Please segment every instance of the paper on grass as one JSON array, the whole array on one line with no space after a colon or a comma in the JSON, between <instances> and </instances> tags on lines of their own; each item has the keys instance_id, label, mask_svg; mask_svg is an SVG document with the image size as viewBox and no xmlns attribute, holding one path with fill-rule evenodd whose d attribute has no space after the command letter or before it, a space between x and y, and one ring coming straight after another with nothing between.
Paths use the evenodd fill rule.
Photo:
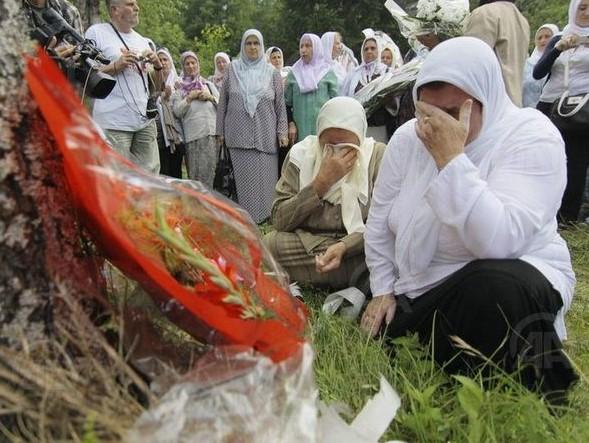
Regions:
<instances>
[{"instance_id":1,"label":"paper on grass","mask_svg":"<svg viewBox=\"0 0 589 443\"><path fill-rule=\"evenodd\" d=\"M371 399L367 403L349 426L332 407L328 407L322 403L319 406L321 416L319 420L319 443L377 443L396 415L401 405L400 397L387 381L381 375L379 392ZM402 443L391 441L387 443Z\"/></svg>"}]
</instances>

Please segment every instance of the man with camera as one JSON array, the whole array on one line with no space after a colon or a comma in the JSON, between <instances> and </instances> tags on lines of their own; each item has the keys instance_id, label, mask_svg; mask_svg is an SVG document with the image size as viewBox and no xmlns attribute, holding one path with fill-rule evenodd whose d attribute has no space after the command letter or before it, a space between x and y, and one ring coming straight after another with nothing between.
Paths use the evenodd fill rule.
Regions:
<instances>
[{"instance_id":1,"label":"man with camera","mask_svg":"<svg viewBox=\"0 0 589 443\"><path fill-rule=\"evenodd\" d=\"M46 10L51 9L55 10L71 27L81 34L83 33L83 28L80 14L77 8L67 0L23 0L23 9L28 22L31 29L35 29L39 24L37 21L37 17L41 16ZM73 45L75 42L69 41L67 38L62 40L54 37L47 43L47 48L53 50L60 57L67 57L73 54Z\"/></svg>"},{"instance_id":2,"label":"man with camera","mask_svg":"<svg viewBox=\"0 0 589 443\"><path fill-rule=\"evenodd\" d=\"M97 124L102 128L113 147L124 156L149 172L157 174L160 168L157 141L157 132L155 120L157 109L154 101L150 100L150 90L155 91L159 90L163 82L161 71L162 66L154 50L155 46L151 40L142 36L133 29L139 23L139 8L136 0L106 0L111 22L92 25L86 32L86 38L93 41L111 63L101 68L102 72L113 76L117 81L113 91L105 98L94 102L93 117Z\"/></svg>"}]
</instances>

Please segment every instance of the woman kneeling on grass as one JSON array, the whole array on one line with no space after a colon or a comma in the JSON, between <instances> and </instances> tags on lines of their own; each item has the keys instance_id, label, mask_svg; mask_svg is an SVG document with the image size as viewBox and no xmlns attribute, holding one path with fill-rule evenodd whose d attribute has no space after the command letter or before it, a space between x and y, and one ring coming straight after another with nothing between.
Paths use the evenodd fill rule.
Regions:
<instances>
[{"instance_id":1,"label":"woman kneeling on grass","mask_svg":"<svg viewBox=\"0 0 589 443\"><path fill-rule=\"evenodd\" d=\"M319 112L317 120L317 136L311 135L292 147L284 163L281 177L276 186L272 212L272 222L276 231L267 234L263 240L274 256L289 274L291 280L339 289L351 286L365 267L363 234L373 187L384 151L385 145L366 137L367 124L364 109L354 98L338 97L326 102Z\"/></svg>"},{"instance_id":2,"label":"woman kneeling on grass","mask_svg":"<svg viewBox=\"0 0 589 443\"><path fill-rule=\"evenodd\" d=\"M366 257L374 297L363 315L361 326L373 335L387 322L387 335L394 337L417 331L423 343L431 340L433 357L453 373L481 365L482 360L459 352L453 337L459 338L510 373L522 366L521 379L526 386L539 389L546 394L565 391L577 377L563 351L561 342L566 336L564 317L571 304L575 280L567 247L557 231L556 215L566 183L566 161L562 138L547 118L535 110L518 108L508 99L499 64L492 50L481 41L470 37L460 37L442 43L434 48L424 63L413 90L417 118L406 123L395 132L387 149L375 188L366 231Z\"/></svg>"}]
</instances>

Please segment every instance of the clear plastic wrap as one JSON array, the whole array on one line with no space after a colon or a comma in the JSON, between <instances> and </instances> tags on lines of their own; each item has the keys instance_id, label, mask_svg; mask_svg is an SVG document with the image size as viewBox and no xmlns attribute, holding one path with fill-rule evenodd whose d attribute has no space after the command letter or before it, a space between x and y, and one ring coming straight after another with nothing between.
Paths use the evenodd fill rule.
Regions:
<instances>
[{"instance_id":1,"label":"clear plastic wrap","mask_svg":"<svg viewBox=\"0 0 589 443\"><path fill-rule=\"evenodd\" d=\"M387 0L384 5L389 11L397 22L402 35L411 41L411 38L417 35L430 33L441 34L451 37L462 35L466 21L469 15L469 4L468 0L418 0L415 16L409 16L394 0Z\"/></svg>"},{"instance_id":2,"label":"clear plastic wrap","mask_svg":"<svg viewBox=\"0 0 589 443\"><path fill-rule=\"evenodd\" d=\"M156 406L142 415L130 431L127 439L129 443L182 443L197 442L218 443L264 442L283 443L316 442L318 413L316 404L317 394L313 379L313 355L310 345L300 348L300 353L276 365L269 359L243 349L227 347L219 347L199 359L195 368L181 378L169 389Z\"/></svg>"}]
</instances>

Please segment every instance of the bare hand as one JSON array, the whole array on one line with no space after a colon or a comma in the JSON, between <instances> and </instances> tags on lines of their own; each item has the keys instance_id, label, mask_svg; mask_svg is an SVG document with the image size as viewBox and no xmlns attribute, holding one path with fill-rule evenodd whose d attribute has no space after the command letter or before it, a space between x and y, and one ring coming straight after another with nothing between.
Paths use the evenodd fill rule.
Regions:
<instances>
[{"instance_id":1,"label":"bare hand","mask_svg":"<svg viewBox=\"0 0 589 443\"><path fill-rule=\"evenodd\" d=\"M279 137L279 146L282 148L287 148L289 145L289 138L287 137Z\"/></svg>"},{"instance_id":2,"label":"bare hand","mask_svg":"<svg viewBox=\"0 0 589 443\"><path fill-rule=\"evenodd\" d=\"M347 248L345 244L340 241L328 247L326 251L322 254L315 257L316 271L319 273L324 273L332 271L337 269L340 267L342 260Z\"/></svg>"},{"instance_id":3,"label":"bare hand","mask_svg":"<svg viewBox=\"0 0 589 443\"><path fill-rule=\"evenodd\" d=\"M191 90L187 96L187 97L190 101L195 100L204 100L203 97L204 92L201 90Z\"/></svg>"},{"instance_id":4,"label":"bare hand","mask_svg":"<svg viewBox=\"0 0 589 443\"><path fill-rule=\"evenodd\" d=\"M324 146L324 156L317 175L313 181L313 185L319 197L323 197L329 190L332 186L350 172L356 163L357 159L357 150L351 147L342 149L335 153L331 146Z\"/></svg>"},{"instance_id":5,"label":"bare hand","mask_svg":"<svg viewBox=\"0 0 589 443\"><path fill-rule=\"evenodd\" d=\"M117 71L119 72L137 63L138 58L135 53L125 48L121 48L121 55L114 63Z\"/></svg>"},{"instance_id":6,"label":"bare hand","mask_svg":"<svg viewBox=\"0 0 589 443\"><path fill-rule=\"evenodd\" d=\"M172 90L170 86L168 85L166 86L165 86L162 92L163 96L166 100L169 99L172 93Z\"/></svg>"},{"instance_id":7,"label":"bare hand","mask_svg":"<svg viewBox=\"0 0 589 443\"><path fill-rule=\"evenodd\" d=\"M581 39L578 35L574 34L569 34L558 41L555 46L560 52L575 48L580 45Z\"/></svg>"},{"instance_id":8,"label":"bare hand","mask_svg":"<svg viewBox=\"0 0 589 443\"><path fill-rule=\"evenodd\" d=\"M143 59L147 61L153 65L155 69L160 70L163 68L163 67L159 59L159 58L155 52L149 49L147 49L141 54Z\"/></svg>"},{"instance_id":9,"label":"bare hand","mask_svg":"<svg viewBox=\"0 0 589 443\"><path fill-rule=\"evenodd\" d=\"M371 337L373 337L377 334L381 327L383 320L385 320L387 325L390 324L394 317L396 309L396 300L393 294L387 294L389 295L384 295L373 298L368 305L361 319L361 327L364 331L368 332Z\"/></svg>"},{"instance_id":10,"label":"bare hand","mask_svg":"<svg viewBox=\"0 0 589 443\"><path fill-rule=\"evenodd\" d=\"M75 47L67 42L64 41L58 45L56 37L52 37L50 41L47 45L47 49L52 49L59 58L68 58L74 55Z\"/></svg>"},{"instance_id":11,"label":"bare hand","mask_svg":"<svg viewBox=\"0 0 589 443\"><path fill-rule=\"evenodd\" d=\"M288 136L290 144L293 145L295 144L297 137L297 130L296 125L293 121L289 123L288 132Z\"/></svg>"},{"instance_id":12,"label":"bare hand","mask_svg":"<svg viewBox=\"0 0 589 443\"><path fill-rule=\"evenodd\" d=\"M467 99L461 106L458 120L435 106L419 101L416 104L416 114L417 118L416 133L434 159L439 170L443 169L454 157L464 153L466 141L468 137L470 126L470 119L473 102L473 99Z\"/></svg>"},{"instance_id":13,"label":"bare hand","mask_svg":"<svg viewBox=\"0 0 589 443\"><path fill-rule=\"evenodd\" d=\"M219 147L222 147L224 143L224 136L217 135L217 143Z\"/></svg>"}]
</instances>

